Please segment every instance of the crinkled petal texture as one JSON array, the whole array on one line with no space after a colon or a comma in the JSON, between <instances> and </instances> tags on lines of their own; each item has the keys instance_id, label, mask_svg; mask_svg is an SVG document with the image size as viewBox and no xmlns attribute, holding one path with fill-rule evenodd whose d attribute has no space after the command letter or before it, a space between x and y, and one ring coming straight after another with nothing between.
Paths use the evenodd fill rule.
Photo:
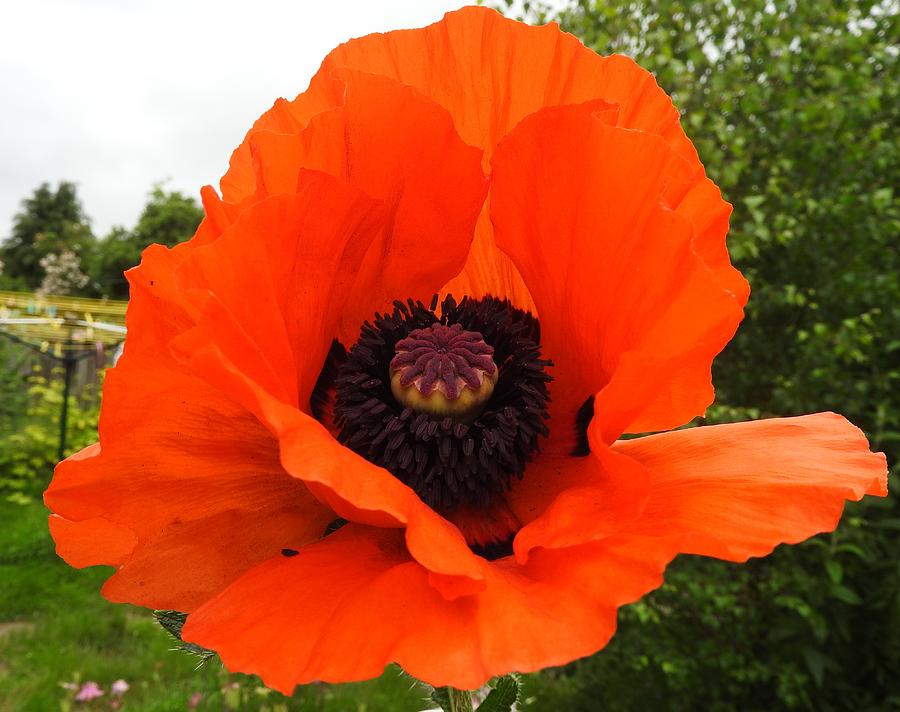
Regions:
<instances>
[{"instance_id":1,"label":"crinkled petal texture","mask_svg":"<svg viewBox=\"0 0 900 712\"><path fill-rule=\"evenodd\" d=\"M398 662L409 674L433 684L475 689L492 676L513 670L531 671L593 653L614 634L617 607L630 602L661 583L664 565L673 549L656 539L619 539L558 551L538 551L524 567L507 558L491 567L485 591L447 601L430 584L425 570L408 556L401 537L387 530L348 525L332 536L301 551L298 556L262 564L190 616L183 632L186 640L202 641L218 651L228 669L259 673L267 684L289 695L296 684L317 680L332 681L360 680L379 675L388 662Z\"/></svg>"},{"instance_id":2,"label":"crinkled petal texture","mask_svg":"<svg viewBox=\"0 0 900 712\"><path fill-rule=\"evenodd\" d=\"M657 135L690 165L691 180L675 192L690 189L704 241L708 242L707 258L717 264L728 263L724 240L730 208L706 177L692 145L681 128L678 111L650 74L624 55L604 57L586 49L574 36L561 32L555 24L533 28L509 20L489 9L470 7L447 15L444 20L424 29L373 35L341 45L327 57L306 94L311 110L327 95L333 73L340 68L355 68L387 76L414 87L450 111L463 140L485 150L484 164L487 169L496 146L522 119L546 107L593 103L610 109L615 125ZM495 245L486 213L479 222L477 235L463 272L448 285L448 290L478 296L488 294L507 296L524 309L534 306L531 296L516 268Z\"/></svg>"},{"instance_id":3,"label":"crinkled petal texture","mask_svg":"<svg viewBox=\"0 0 900 712\"><path fill-rule=\"evenodd\" d=\"M671 197L671 186L691 181L692 166L656 135L613 127L588 105L545 109L524 120L501 144L495 155L491 211L498 246L509 254L524 278L540 313L544 348L555 362L551 428L551 450L569 453L575 445L575 414L588 397L597 393L596 417L604 420L603 441L610 443L623 433L675 428L703 412L713 397L710 375L711 361L732 336L742 316L744 281L731 266L715 272L697 252L695 226ZM648 379L645 387L635 388L634 379ZM659 365L648 370L648 361Z\"/></svg>"},{"instance_id":4,"label":"crinkled petal texture","mask_svg":"<svg viewBox=\"0 0 900 712\"><path fill-rule=\"evenodd\" d=\"M128 315L129 339L122 361L109 375L100 426L101 447L62 463L44 498L57 517L53 524L60 553L77 565L110 564L122 567L105 589L110 598L189 611L258 561L321 537L328 522L339 516L380 526L407 527L408 548L438 576L461 576L471 585L483 585L483 562L469 550L461 533L391 475L340 446L308 413L310 396L371 244L382 236L386 218L385 205L337 178L305 169L299 173L296 193L269 196L246 206L215 240L187 243L173 250L154 247L146 252L141 266L129 274L133 293ZM91 544L90 534L101 526L118 533L109 551ZM126 541L135 544L126 559ZM221 546L221 562L211 555ZM165 573L150 582L154 569Z\"/></svg>"},{"instance_id":5,"label":"crinkled petal texture","mask_svg":"<svg viewBox=\"0 0 900 712\"><path fill-rule=\"evenodd\" d=\"M105 594L114 600L189 611L257 563L288 547L297 547L319 538L335 514L282 467L277 436L255 412L249 395L267 393L268 400L303 415L296 407L298 394L308 393L319 372L302 359L291 358L290 348L301 348L323 359L339 315L341 288L355 272L374 234L379 205L356 190L322 174L309 174L297 195L271 198L251 207L211 246L184 245L181 250L148 249L141 266L129 275L133 290L128 316L129 337L124 356L106 378L99 444L60 464L45 497L59 553L75 565L105 564L121 567L105 586ZM241 295L251 287L257 308L289 291L289 310L253 312L254 301Z\"/></svg>"},{"instance_id":6,"label":"crinkled petal texture","mask_svg":"<svg viewBox=\"0 0 900 712\"><path fill-rule=\"evenodd\" d=\"M682 430L622 442L621 434L669 429L700 415L711 400L710 364L737 327L749 290L724 249L730 208L706 176L670 102L650 75L623 57L600 58L554 26L530 29L483 8L466 8L427 28L356 39L329 54L307 92L264 113L234 154L218 195L209 187L201 192L207 217L192 240L171 250L152 246L129 276L132 290L125 355L107 378L98 444L61 463L45 496L59 553L74 566L106 564L117 568L103 590L110 599L190 612L184 638L218 651L229 668L257 673L281 692L312 680L344 681L373 677L393 660L430 684L472 688L494 675L564 663L600 649L615 631L616 609L659 585L667 562L682 551L739 561L835 527L845 501L886 492L886 465L848 421L831 414ZM448 291L475 296L494 294L539 314L545 354L555 361L549 441L508 495L503 521L519 521L513 555L490 562L472 553L460 531L386 471L343 448L311 414L310 399L333 339L355 342L361 322L397 299ZM351 522L327 537L324 529L338 516Z\"/></svg>"},{"instance_id":7,"label":"crinkled petal texture","mask_svg":"<svg viewBox=\"0 0 900 712\"><path fill-rule=\"evenodd\" d=\"M628 529L642 536L681 535L679 551L736 561L769 554L779 543L798 543L818 533L834 530L840 518L845 500L857 501L867 494L881 496L887 495L887 468L884 454L870 452L864 434L842 417L831 412L812 415L688 429L617 442L613 450L636 460L649 470L652 486L642 515Z\"/></svg>"},{"instance_id":8,"label":"crinkled petal texture","mask_svg":"<svg viewBox=\"0 0 900 712\"><path fill-rule=\"evenodd\" d=\"M616 454L649 473L649 494L642 512L588 544L534 550L523 565L508 557L489 567L485 589L449 600L431 587L426 570L410 557L398 532L353 525L300 551L297 557L263 563L191 615L184 630L185 638L218 650L228 668L259 673L267 684L288 694L298 682L361 680L378 674L389 661L399 662L409 673L433 684L470 688L509 670L531 671L591 653L603 646L615 630L616 609L660 584L666 563L679 551L739 560L767 553L779 543L798 541L835 527L845 500L886 492L884 456L870 453L864 436L839 415L819 415L691 429L617 443Z\"/></svg>"},{"instance_id":9,"label":"crinkled petal texture","mask_svg":"<svg viewBox=\"0 0 900 712\"><path fill-rule=\"evenodd\" d=\"M365 259L339 333L350 343L361 320L396 298L427 296L436 283L459 295L508 297L555 327L546 344L559 364L554 392L555 435L561 452L572 444L574 413L588 396L610 386L602 398L617 401L650 372L659 375L637 404L613 403L606 440L611 443L622 431L645 432L678 426L701 414L712 399L710 362L734 331L749 291L745 280L730 265L725 243L730 208L706 174L679 122L679 113L651 75L624 56L599 57L557 26L527 27L488 9L469 6L424 29L372 35L343 44L328 55L306 91L292 101L280 100L260 118L234 155L222 184L223 206L208 192L209 211L223 217L263 195L293 190L297 167L315 168L340 177L387 202L392 219ZM557 347L573 322L592 341L591 356L604 356L594 366L567 363ZM573 295L581 299L569 312L559 279L566 265L578 265ZM492 176L492 198L484 202L485 184L465 178L478 160ZM434 235L423 228L440 223L440 250L445 260L433 260ZM614 148L611 156L585 149L566 132L573 128L594 149ZM685 330L685 313L712 294L710 309L693 311ZM634 308L618 309L644 287L649 292ZM613 300L604 300L624 280L630 289ZM553 256L551 276L541 273L541 257ZM600 278L605 281L601 296L587 289ZM558 294L551 296L545 283L553 279ZM617 128L611 135L590 123ZM536 165L554 164L537 175Z\"/></svg>"},{"instance_id":10,"label":"crinkled petal texture","mask_svg":"<svg viewBox=\"0 0 900 712\"><path fill-rule=\"evenodd\" d=\"M263 196L295 192L299 170L312 168L345 180L383 202L387 213L380 232L370 246L354 280L350 298L342 316L340 338L350 344L358 337L360 324L377 310L385 312L396 298L427 299L463 268L488 186L480 168L482 150L462 143L449 112L414 89L389 78L346 69L331 76L336 105L301 122L294 117L304 98L289 102L281 100L259 120L232 158L229 170L221 182L225 216ZM434 255L437 241L440 256Z\"/></svg>"},{"instance_id":11,"label":"crinkled petal texture","mask_svg":"<svg viewBox=\"0 0 900 712\"><path fill-rule=\"evenodd\" d=\"M614 125L656 135L688 163L689 180L672 187L672 199L686 202L684 210L695 223L703 257L715 268L729 266L724 241L730 209L706 175L694 148L680 126L679 113L651 74L623 55L599 56L554 24L534 28L507 19L492 9L468 7L447 14L442 21L424 28L371 35L342 44L328 55L306 91L291 102L280 101L260 119L232 159L231 169L222 182L223 197L246 194L254 189L251 138L256 131L295 133L315 122L323 113L342 105L346 100L346 78L356 71L403 85L447 111L462 141L483 150L483 169L489 170L496 145L524 118L546 107L586 104L604 108ZM478 222L475 239L462 272L445 286L456 294L505 296L526 310L535 305L514 263L494 244L493 231L486 209ZM746 293L745 283L737 287Z\"/></svg>"}]
</instances>

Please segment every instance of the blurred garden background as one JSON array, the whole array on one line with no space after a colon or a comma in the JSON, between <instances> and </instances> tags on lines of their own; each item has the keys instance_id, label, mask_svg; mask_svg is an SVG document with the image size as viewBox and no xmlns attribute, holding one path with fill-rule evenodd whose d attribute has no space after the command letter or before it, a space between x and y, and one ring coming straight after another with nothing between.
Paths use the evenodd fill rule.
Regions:
<instances>
[{"instance_id":1,"label":"blurred garden background","mask_svg":"<svg viewBox=\"0 0 900 712\"><path fill-rule=\"evenodd\" d=\"M898 73L900 2L864 0L645 0L569 0L548 5L519 1L499 9L532 22L556 21L601 54L620 52L636 58L672 96L708 171L734 206L729 243L733 260L749 279L753 290L744 323L713 369L718 401L702 424L834 409L859 425L895 469L900 452L900 163ZM67 358L71 364L65 449L69 454L94 440L104 370L115 358L120 334L101 325L119 325L128 286L122 274L150 243L174 244L190 237L203 215L194 198L160 184L151 186L137 222L96 235L76 184L49 174L44 185L22 185L21 206L10 225L0 227L0 488L0 710L297 710L400 711L425 709L426 692L393 668L371 684L304 687L291 700L266 690L252 677L227 674L215 659L199 667L197 657L169 650L174 643L145 610L108 604L97 593L108 570L72 570L55 557L40 499L58 455ZM741 566L684 556L671 565L663 588L620 612L620 630L608 648L591 658L525 677L523 710L900 710L900 506L893 496L848 506L838 530Z\"/></svg>"}]
</instances>

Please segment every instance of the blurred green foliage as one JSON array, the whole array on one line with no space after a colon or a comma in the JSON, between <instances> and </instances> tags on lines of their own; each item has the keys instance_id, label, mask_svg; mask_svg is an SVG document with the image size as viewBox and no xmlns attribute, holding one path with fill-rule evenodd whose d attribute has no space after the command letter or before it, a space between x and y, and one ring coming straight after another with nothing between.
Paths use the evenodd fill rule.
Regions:
<instances>
[{"instance_id":1,"label":"blurred green foliage","mask_svg":"<svg viewBox=\"0 0 900 712\"><path fill-rule=\"evenodd\" d=\"M683 112L683 122L710 174L734 207L728 248L753 288L744 323L714 367L718 404L709 415L710 422L828 410L841 412L865 430L873 445L896 464L900 450L900 212L895 192L900 184L900 103L897 68L900 3L863 0L805 2L780 0L569 0L563 4L510 3L503 9L533 22L555 20L601 54L625 53L651 71ZM850 506L838 531L743 566L683 557L668 571L666 587L620 614L621 631L601 654L535 680L546 709L673 710L900 710L900 506L892 498Z\"/></svg>"},{"instance_id":2,"label":"blurred green foliage","mask_svg":"<svg viewBox=\"0 0 900 712\"><path fill-rule=\"evenodd\" d=\"M25 411L27 400L27 388L25 382L25 378L22 374L29 360L30 354L28 350L13 342L6 339L0 338L0 439L13 430L21 415Z\"/></svg>"},{"instance_id":3,"label":"blurred green foliage","mask_svg":"<svg viewBox=\"0 0 900 712\"><path fill-rule=\"evenodd\" d=\"M151 191L146 204L135 226L130 230L115 226L106 237L98 241L90 259L88 272L92 277L90 290L93 296L107 296L114 299L128 299L128 285L123 273L140 262L140 254L149 244L160 243L170 247L191 237L197 228L203 216L203 212L194 199L175 191L166 193L161 184L156 184Z\"/></svg>"},{"instance_id":4,"label":"blurred green foliage","mask_svg":"<svg viewBox=\"0 0 900 712\"><path fill-rule=\"evenodd\" d=\"M0 494L14 501L26 501L38 498L49 482L58 457L60 430L60 414L64 388L61 369L55 369L47 376L38 369L24 378L15 371L0 370L0 389L4 395L8 393L16 404L15 408L0 408ZM67 439L67 451L69 455L97 440L96 430L99 413L99 399L88 389L69 396ZM11 351L17 347L6 347Z\"/></svg>"}]
</instances>

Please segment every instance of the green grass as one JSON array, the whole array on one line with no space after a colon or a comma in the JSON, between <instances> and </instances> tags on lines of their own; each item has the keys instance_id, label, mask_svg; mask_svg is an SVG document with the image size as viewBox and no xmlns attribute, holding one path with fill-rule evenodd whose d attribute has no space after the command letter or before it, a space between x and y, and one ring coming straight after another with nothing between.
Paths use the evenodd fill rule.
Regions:
<instances>
[{"instance_id":1,"label":"green grass","mask_svg":"<svg viewBox=\"0 0 900 712\"><path fill-rule=\"evenodd\" d=\"M197 671L197 659L185 653L170 650L173 640L156 624L146 609L108 603L98 592L111 570L100 568L74 570L57 558L46 525L46 510L37 503L22 505L0 501L0 706L0 711L111 710L109 695L88 704L71 702L72 693L61 686L65 682L94 680L108 691L110 683L122 677L132 686L122 699L122 710L152 712L187 709L188 700L197 692L203 696L197 710L254 710L320 712L410 712L424 708L425 691L393 668L373 682L335 686L313 685L302 688L290 699L264 688L256 677L225 672L216 659Z\"/></svg>"}]
</instances>

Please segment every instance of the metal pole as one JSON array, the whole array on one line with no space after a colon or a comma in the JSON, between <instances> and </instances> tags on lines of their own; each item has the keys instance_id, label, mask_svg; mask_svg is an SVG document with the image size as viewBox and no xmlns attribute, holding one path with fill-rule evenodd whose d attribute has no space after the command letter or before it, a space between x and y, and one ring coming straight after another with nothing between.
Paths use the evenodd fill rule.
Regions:
<instances>
[{"instance_id":1,"label":"metal pole","mask_svg":"<svg viewBox=\"0 0 900 712\"><path fill-rule=\"evenodd\" d=\"M66 352L64 359L65 370L63 399L61 407L60 422L59 447L58 459L62 460L65 456L67 430L68 404L72 378L77 360L70 352Z\"/></svg>"}]
</instances>

